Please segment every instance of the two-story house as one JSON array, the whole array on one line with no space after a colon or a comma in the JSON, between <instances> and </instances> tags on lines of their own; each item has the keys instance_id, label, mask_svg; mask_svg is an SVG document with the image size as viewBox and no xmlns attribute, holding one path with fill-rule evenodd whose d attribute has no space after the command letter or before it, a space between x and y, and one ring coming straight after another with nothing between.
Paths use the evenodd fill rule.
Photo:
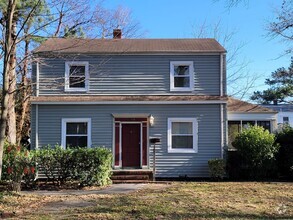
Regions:
<instances>
[{"instance_id":1,"label":"two-story house","mask_svg":"<svg viewBox=\"0 0 293 220\"><path fill-rule=\"evenodd\" d=\"M37 149L49 144L53 146L58 143L64 147L73 146L85 147L102 146L112 149L114 160L112 169L151 169L153 165L153 145L149 142L150 137L158 137L162 141L156 145L156 168L158 177L176 177L180 176L197 177L208 177L208 159L223 157L223 151L227 141L227 111L225 55L225 50L215 39L121 39L121 34L115 39L49 39L33 52L37 61L33 64L33 76L35 93L31 100L32 109L31 118L31 139L32 147Z\"/></svg>"}]
</instances>

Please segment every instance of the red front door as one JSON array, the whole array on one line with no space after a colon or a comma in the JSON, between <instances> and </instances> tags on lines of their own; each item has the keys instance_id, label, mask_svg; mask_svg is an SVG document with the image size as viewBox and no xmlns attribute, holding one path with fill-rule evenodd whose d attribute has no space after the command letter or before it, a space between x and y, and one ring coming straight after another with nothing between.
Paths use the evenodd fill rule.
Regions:
<instances>
[{"instance_id":1,"label":"red front door","mask_svg":"<svg viewBox=\"0 0 293 220\"><path fill-rule=\"evenodd\" d=\"M141 134L140 129L141 131L141 125L139 124L122 124L122 167L136 167L136 168L140 167L140 144Z\"/></svg>"}]
</instances>

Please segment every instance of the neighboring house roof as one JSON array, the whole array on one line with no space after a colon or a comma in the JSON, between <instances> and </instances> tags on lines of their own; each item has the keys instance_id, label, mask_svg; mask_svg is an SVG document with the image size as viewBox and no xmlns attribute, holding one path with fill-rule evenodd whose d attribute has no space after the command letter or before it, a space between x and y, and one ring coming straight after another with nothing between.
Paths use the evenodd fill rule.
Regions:
<instances>
[{"instance_id":1,"label":"neighboring house roof","mask_svg":"<svg viewBox=\"0 0 293 220\"><path fill-rule=\"evenodd\" d=\"M279 112L293 112L293 104L279 104L277 105L262 105L262 106L273 110Z\"/></svg>"},{"instance_id":2,"label":"neighboring house roof","mask_svg":"<svg viewBox=\"0 0 293 220\"><path fill-rule=\"evenodd\" d=\"M227 51L214 39L73 39L55 38L51 38L46 41L33 51L36 53L45 52L54 53L52 52L59 53L111 53L170 53L196 53L200 52L202 53L223 52Z\"/></svg>"},{"instance_id":3,"label":"neighboring house roof","mask_svg":"<svg viewBox=\"0 0 293 220\"><path fill-rule=\"evenodd\" d=\"M66 95L62 96L47 96L31 97L30 101L33 102L73 102L71 103L78 102L110 102L115 101L113 102L126 101L124 102L131 101L139 101L150 102L154 101L159 102L190 101L227 101L227 97L213 96L205 96L183 95L170 96L166 95L157 95L141 96L137 95L129 96L123 95L119 96L115 95L116 96L106 96L100 95L92 96L88 95L80 96L73 96Z\"/></svg>"},{"instance_id":4,"label":"neighboring house roof","mask_svg":"<svg viewBox=\"0 0 293 220\"><path fill-rule=\"evenodd\" d=\"M228 112L232 112L247 113L275 113L277 112L273 110L268 108L263 107L259 105L253 104L243 101L230 97L228 99L228 104L227 109L228 107Z\"/></svg>"}]
</instances>

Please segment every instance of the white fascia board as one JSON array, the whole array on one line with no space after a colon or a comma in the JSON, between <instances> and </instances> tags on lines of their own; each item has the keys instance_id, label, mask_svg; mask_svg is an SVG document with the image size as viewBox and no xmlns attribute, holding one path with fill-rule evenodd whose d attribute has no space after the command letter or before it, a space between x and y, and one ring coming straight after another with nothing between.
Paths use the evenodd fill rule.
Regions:
<instances>
[{"instance_id":1,"label":"white fascia board","mask_svg":"<svg viewBox=\"0 0 293 220\"><path fill-rule=\"evenodd\" d=\"M277 114L273 113L234 113L228 112L228 120L261 120L276 120L277 118Z\"/></svg>"}]
</instances>

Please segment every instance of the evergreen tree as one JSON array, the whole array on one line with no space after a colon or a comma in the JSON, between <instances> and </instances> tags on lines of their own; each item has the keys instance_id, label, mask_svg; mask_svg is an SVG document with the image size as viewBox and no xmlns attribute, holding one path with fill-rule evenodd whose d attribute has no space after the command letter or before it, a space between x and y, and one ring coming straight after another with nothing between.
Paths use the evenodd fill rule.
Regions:
<instances>
[{"instance_id":1,"label":"evergreen tree","mask_svg":"<svg viewBox=\"0 0 293 220\"><path fill-rule=\"evenodd\" d=\"M274 72L272 73L271 78L272 79L266 79L265 84L269 86L269 88L263 91L257 91L251 96L251 100L257 101L258 103L263 104L269 104L274 103L272 104L285 103L293 103L293 99L292 101L293 95L293 56L291 59L291 64L287 69L283 67L278 69Z\"/></svg>"}]
</instances>

